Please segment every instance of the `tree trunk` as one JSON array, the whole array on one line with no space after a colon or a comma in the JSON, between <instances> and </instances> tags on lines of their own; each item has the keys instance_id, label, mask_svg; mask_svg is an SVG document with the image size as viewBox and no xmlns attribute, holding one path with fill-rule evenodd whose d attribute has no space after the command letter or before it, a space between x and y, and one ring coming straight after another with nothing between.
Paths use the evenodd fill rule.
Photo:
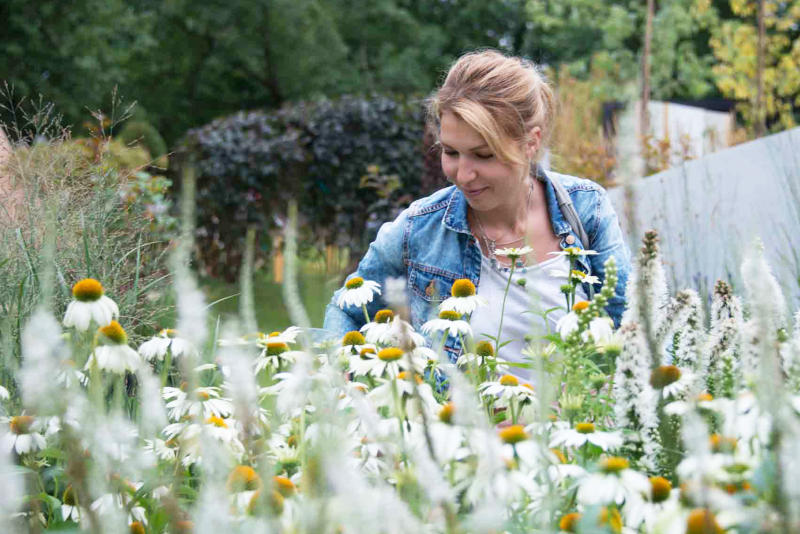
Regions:
<instances>
[{"instance_id":1,"label":"tree trunk","mask_svg":"<svg viewBox=\"0 0 800 534\"><path fill-rule=\"evenodd\" d=\"M655 8L654 4L654 0L647 0L647 12L642 61L642 85L640 119L640 135L644 144L649 131L649 122L648 107L650 96L650 65L649 63L652 37L652 28Z\"/></svg>"},{"instance_id":2,"label":"tree trunk","mask_svg":"<svg viewBox=\"0 0 800 534\"><path fill-rule=\"evenodd\" d=\"M757 53L756 90L755 115L755 133L757 137L764 136L766 129L764 107L764 84L763 77L765 57L765 0L758 0L758 30Z\"/></svg>"}]
</instances>

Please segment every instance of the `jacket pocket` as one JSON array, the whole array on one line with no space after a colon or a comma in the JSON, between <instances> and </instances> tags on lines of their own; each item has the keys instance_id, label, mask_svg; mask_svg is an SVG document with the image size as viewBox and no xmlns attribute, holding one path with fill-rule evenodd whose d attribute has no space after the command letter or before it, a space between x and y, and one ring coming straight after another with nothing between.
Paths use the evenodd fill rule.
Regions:
<instances>
[{"instance_id":1,"label":"jacket pocket","mask_svg":"<svg viewBox=\"0 0 800 534\"><path fill-rule=\"evenodd\" d=\"M412 263L410 266L409 281L409 285L415 296L432 303L438 303L449 297L452 286L457 277L455 274L438 268L429 266L422 264Z\"/></svg>"}]
</instances>

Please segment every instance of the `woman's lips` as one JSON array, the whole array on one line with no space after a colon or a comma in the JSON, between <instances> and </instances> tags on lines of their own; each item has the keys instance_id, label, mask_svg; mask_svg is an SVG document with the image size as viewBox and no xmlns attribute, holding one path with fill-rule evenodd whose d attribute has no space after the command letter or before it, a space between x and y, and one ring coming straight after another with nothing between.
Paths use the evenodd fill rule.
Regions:
<instances>
[{"instance_id":1,"label":"woman's lips","mask_svg":"<svg viewBox=\"0 0 800 534\"><path fill-rule=\"evenodd\" d=\"M472 189L465 189L464 192L467 196L474 197L475 197L479 195L489 187L482 187L484 188Z\"/></svg>"}]
</instances>

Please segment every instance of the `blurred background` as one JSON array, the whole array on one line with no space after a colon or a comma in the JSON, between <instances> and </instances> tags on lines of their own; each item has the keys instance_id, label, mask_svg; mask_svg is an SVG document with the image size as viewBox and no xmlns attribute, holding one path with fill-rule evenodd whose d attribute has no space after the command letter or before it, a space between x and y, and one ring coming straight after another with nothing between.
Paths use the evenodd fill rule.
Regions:
<instances>
[{"instance_id":1,"label":"blurred background","mask_svg":"<svg viewBox=\"0 0 800 534\"><path fill-rule=\"evenodd\" d=\"M158 290L169 276L163 260L174 235L180 176L190 164L196 171L196 266L214 310L222 314L237 311L239 274L247 228L256 228L255 299L259 326L277 330L290 324L279 294L284 275L283 236L289 198L298 200L300 213L301 291L315 326L321 325L324 304L363 252L380 225L413 200L445 185L430 133L425 131L423 103L453 60L466 51L488 46L540 63L558 93L559 111L547 163L553 170L590 178L612 189L620 182L618 118L627 109L634 117L640 177L660 172L658 198L684 195L685 200L661 218L663 235L679 221L702 226L690 210L711 213L709 193L762 173L763 165L744 173L730 172L731 161L753 161L748 148L733 158L721 150L794 128L800 109L800 2L765 0L679 0L614 2L603 0L73 0L1 0L0 4L1 156L8 163L0 175L2 247L0 267L9 303L22 291L36 291L35 257L46 243L41 195L58 198L60 282L67 289L77 276L107 274L111 294L122 300L123 312L147 333L171 322L169 297ZM724 275L729 264L692 263L680 256L671 272L677 283L714 284L696 277ZM782 162L778 176L799 192L791 139L780 138L790 148L767 157ZM791 283L800 286L800 262L792 248L787 254ZM790 201L779 216L790 228L800 214ZM750 194L741 194L716 212L734 214ZM700 190L674 184L693 173L708 177L692 181ZM141 313L145 303L163 303L163 313ZM695 251L703 245L683 240L673 246ZM796 232L787 231L783 243L792 243ZM660 208L644 204L647 214Z\"/></svg>"}]
</instances>

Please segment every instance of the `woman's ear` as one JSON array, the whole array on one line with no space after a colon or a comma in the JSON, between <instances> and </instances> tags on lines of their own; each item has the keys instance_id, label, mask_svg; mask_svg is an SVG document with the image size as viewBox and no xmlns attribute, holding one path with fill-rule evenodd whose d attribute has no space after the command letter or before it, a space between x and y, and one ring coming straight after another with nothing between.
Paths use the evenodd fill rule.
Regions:
<instances>
[{"instance_id":1,"label":"woman's ear","mask_svg":"<svg viewBox=\"0 0 800 534\"><path fill-rule=\"evenodd\" d=\"M529 160L533 160L536 156L541 146L542 138L542 129L538 126L534 126L529 132L529 139L526 148L526 155Z\"/></svg>"}]
</instances>

